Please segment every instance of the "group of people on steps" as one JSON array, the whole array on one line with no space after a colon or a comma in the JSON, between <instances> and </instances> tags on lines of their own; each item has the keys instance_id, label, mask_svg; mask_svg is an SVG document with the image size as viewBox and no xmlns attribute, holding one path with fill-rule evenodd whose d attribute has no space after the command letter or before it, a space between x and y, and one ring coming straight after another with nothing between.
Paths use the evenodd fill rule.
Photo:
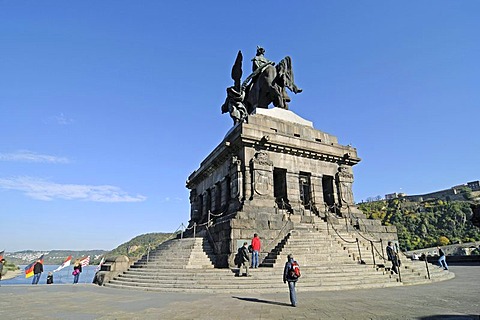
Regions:
<instances>
[{"instance_id":1,"label":"group of people on steps","mask_svg":"<svg viewBox=\"0 0 480 320\"><path fill-rule=\"evenodd\" d=\"M255 233L249 246L247 241L239 248L235 260L235 262L238 268L238 272L236 276L241 276L250 277L249 268L259 268L259 254L261 247L261 242L257 233ZM299 276L294 271L294 267L299 268L298 263L294 259L293 255L290 253L287 257L287 262L285 263L283 275L283 282L288 283L291 305L295 308L297 305L296 289L295 286ZM244 269L245 273L242 273L242 269Z\"/></svg>"}]
</instances>

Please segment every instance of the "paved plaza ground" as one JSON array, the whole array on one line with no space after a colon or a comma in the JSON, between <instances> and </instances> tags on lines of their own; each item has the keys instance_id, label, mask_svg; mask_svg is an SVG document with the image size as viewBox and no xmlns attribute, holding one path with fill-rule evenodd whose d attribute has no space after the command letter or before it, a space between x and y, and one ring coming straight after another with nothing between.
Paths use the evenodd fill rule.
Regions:
<instances>
[{"instance_id":1,"label":"paved plaza ground","mask_svg":"<svg viewBox=\"0 0 480 320\"><path fill-rule=\"evenodd\" d=\"M258 294L254 292L247 294L222 294L160 293L107 288L89 284L73 285L33 285L12 286L4 285L0 287L0 319L233 319L424 319L480 319L480 264L470 266L451 266L451 270L457 275L454 279L432 284L379 289L369 289L321 292L301 292L301 280L298 286L299 307L294 308L289 305L287 284L284 293L268 294Z\"/></svg>"}]
</instances>

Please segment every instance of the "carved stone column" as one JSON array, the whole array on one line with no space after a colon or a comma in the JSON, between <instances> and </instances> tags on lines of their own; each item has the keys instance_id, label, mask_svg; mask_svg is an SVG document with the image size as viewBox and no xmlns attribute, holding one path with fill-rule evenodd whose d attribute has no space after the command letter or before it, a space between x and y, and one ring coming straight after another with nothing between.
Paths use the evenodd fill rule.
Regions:
<instances>
[{"instance_id":1,"label":"carved stone column","mask_svg":"<svg viewBox=\"0 0 480 320\"><path fill-rule=\"evenodd\" d=\"M202 203L201 218L199 222L202 223L206 222L208 218L208 210L210 209L210 205L209 192L205 191L202 194L202 199L203 199Z\"/></svg>"},{"instance_id":2,"label":"carved stone column","mask_svg":"<svg viewBox=\"0 0 480 320\"><path fill-rule=\"evenodd\" d=\"M227 194L229 193L230 186L226 184L228 184L228 180L225 176L220 182L221 193L220 198L220 205L223 210L225 209L228 203L229 197L231 195Z\"/></svg>"},{"instance_id":3,"label":"carved stone column","mask_svg":"<svg viewBox=\"0 0 480 320\"><path fill-rule=\"evenodd\" d=\"M238 209L240 205L244 198L244 176L242 172L242 162L237 156L233 156L230 164L229 171L230 179L229 212L234 211Z\"/></svg>"}]
</instances>

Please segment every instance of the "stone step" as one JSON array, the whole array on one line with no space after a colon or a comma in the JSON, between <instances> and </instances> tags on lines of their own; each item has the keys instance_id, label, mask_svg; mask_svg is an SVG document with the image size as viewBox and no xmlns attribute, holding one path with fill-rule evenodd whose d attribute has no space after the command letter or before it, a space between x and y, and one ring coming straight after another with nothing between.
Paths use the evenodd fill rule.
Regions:
<instances>
[{"instance_id":1,"label":"stone step","mask_svg":"<svg viewBox=\"0 0 480 320\"><path fill-rule=\"evenodd\" d=\"M160 291L199 292L283 292L288 290L281 280L283 276L283 270L287 253L292 253L299 262L303 274L297 285L298 291L314 291L365 288L376 288L409 284L425 281L432 282L426 278L426 273L420 265L411 265L406 262L401 269L403 282L399 282L399 276L392 274L388 263L375 254L376 262L383 264L387 267L374 267L370 242L361 239L358 245L355 239L359 237L353 230L349 232L345 230L335 232L330 228L327 232L327 223L311 217L297 217L298 221L303 220L313 221L313 223L295 222L295 229L276 245L276 249L269 253L263 252L262 268L250 269L251 277L235 277L236 269L213 269L213 250L204 238L173 240L151 252L148 258L144 257L125 272L106 284L110 287ZM439 274L432 270L431 275L436 280L445 278L450 275ZM371 265L359 264L359 245L362 259Z\"/></svg>"},{"instance_id":2,"label":"stone step","mask_svg":"<svg viewBox=\"0 0 480 320\"><path fill-rule=\"evenodd\" d=\"M158 277L165 277L178 278L183 277L200 278L227 277L236 272L237 269L227 269L221 273L219 269L212 270L194 269L188 269L170 270L166 269L162 270L152 268L150 269L134 269L125 271L125 272L119 276L135 276ZM332 268L320 268L318 267L314 268L302 267L302 277L321 276L329 277L331 276L338 275L345 277L346 274L351 275L368 275L370 274L377 275L376 269L366 266L362 268L340 268L336 269ZM281 277L283 274L283 269L276 269L270 268L271 272L260 271L260 269L254 269L250 268L250 272L257 277L261 278L276 277Z\"/></svg>"},{"instance_id":3,"label":"stone step","mask_svg":"<svg viewBox=\"0 0 480 320\"><path fill-rule=\"evenodd\" d=\"M312 266L300 265L301 269L309 273L313 273L318 271L322 272L326 272L332 270L339 272L348 272L358 270L372 270L376 269L371 266L364 265L356 263L352 263L348 264L341 264L336 266L332 265L318 265ZM274 268L260 268L254 269L255 272L268 274L277 272L282 273L283 271L283 265L279 265ZM161 272L163 270L156 267L148 266L144 267L146 268L130 268L129 271L139 272L143 272L146 270L151 270ZM201 272L209 272L213 274L230 273L232 269L215 269L205 271L201 270ZM174 271L174 269L168 271L168 272L189 273L195 273L195 270L190 270L178 269L178 271Z\"/></svg>"},{"instance_id":4,"label":"stone step","mask_svg":"<svg viewBox=\"0 0 480 320\"><path fill-rule=\"evenodd\" d=\"M185 274L181 275L165 274L122 274L115 278L115 280L133 282L137 281L142 282L153 282L176 283L182 282L187 283L194 282L198 282L210 284L214 284L229 282L239 282L238 277L235 276L237 270L231 270L231 272L227 274L203 274L189 275ZM349 282L361 280L378 281L379 272L357 272L348 274L353 277L347 277L345 273L335 272L333 273L303 273L300 279L304 283L312 283L323 282L327 283L334 282ZM248 281L258 283L269 283L281 280L283 276L283 273L275 274L261 274L254 272L250 272L250 278L241 280L243 282ZM396 275L385 274L382 280L390 280L397 277Z\"/></svg>"},{"instance_id":5,"label":"stone step","mask_svg":"<svg viewBox=\"0 0 480 320\"><path fill-rule=\"evenodd\" d=\"M127 289L148 291L167 292L188 292L192 293L199 292L211 293L213 291L217 293L275 293L288 292L288 287L282 283L282 286L258 287L254 286L244 287L233 286L229 287L223 285L214 288L210 287L192 286L179 288L175 287L169 288L165 288L160 286L148 287L144 287L133 285L129 285L114 283L107 283L106 286L114 288L118 288ZM335 285L303 286L299 282L297 285L297 292L320 291L328 291L349 290L358 289L381 288L397 286L400 284L393 282L389 282L387 283L368 283L344 285L342 286Z\"/></svg>"}]
</instances>

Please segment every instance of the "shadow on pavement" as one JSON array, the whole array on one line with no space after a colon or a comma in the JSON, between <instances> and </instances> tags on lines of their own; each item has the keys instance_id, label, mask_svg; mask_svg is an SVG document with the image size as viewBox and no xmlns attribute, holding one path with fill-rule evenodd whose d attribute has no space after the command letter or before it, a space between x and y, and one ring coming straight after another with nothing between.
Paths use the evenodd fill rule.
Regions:
<instances>
[{"instance_id":1,"label":"shadow on pavement","mask_svg":"<svg viewBox=\"0 0 480 320\"><path fill-rule=\"evenodd\" d=\"M423 320L440 320L438 319L446 320L480 320L480 315L437 315L433 316L427 316L418 318L418 319Z\"/></svg>"},{"instance_id":2,"label":"shadow on pavement","mask_svg":"<svg viewBox=\"0 0 480 320\"><path fill-rule=\"evenodd\" d=\"M291 304L279 302L273 301L264 300L256 298L240 297L233 296L231 297L240 300L251 302L261 303L277 305L290 307L291 305Z\"/></svg>"}]
</instances>

